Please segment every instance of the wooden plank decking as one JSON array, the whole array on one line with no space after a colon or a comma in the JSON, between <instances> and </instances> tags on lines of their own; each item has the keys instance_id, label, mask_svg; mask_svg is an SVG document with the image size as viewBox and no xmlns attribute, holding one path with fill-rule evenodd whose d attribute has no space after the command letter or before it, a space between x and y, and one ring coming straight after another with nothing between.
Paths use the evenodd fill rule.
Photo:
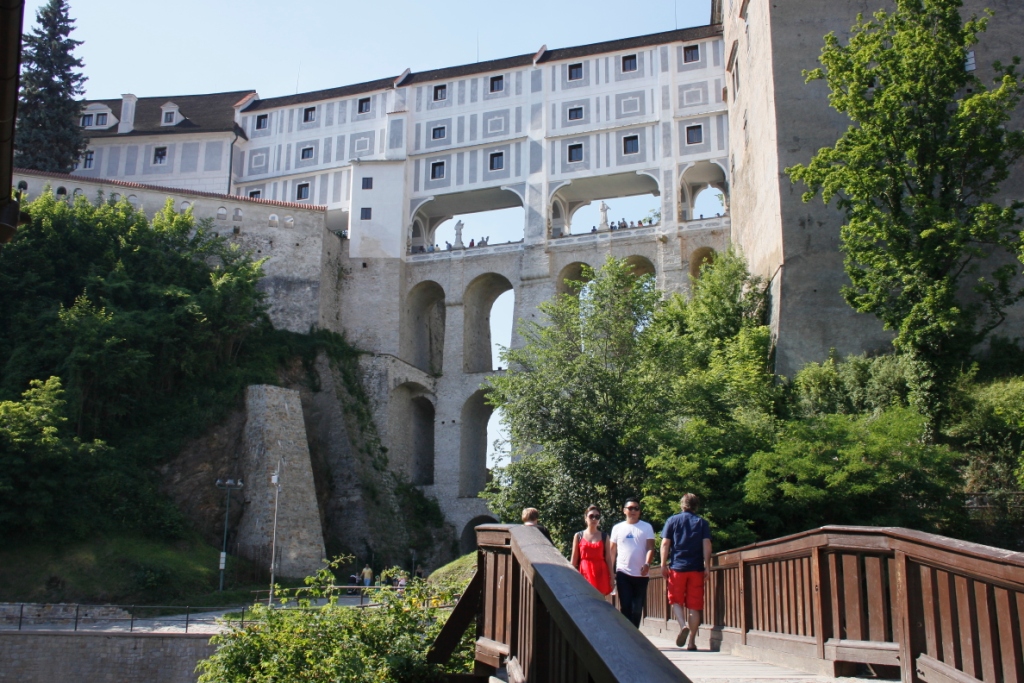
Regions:
<instances>
[{"instance_id":1,"label":"wooden plank decking","mask_svg":"<svg viewBox=\"0 0 1024 683\"><path fill-rule=\"evenodd\" d=\"M832 683L839 681L857 679L839 679L814 675L791 669L746 659L738 656L708 650L688 651L676 647L673 641L649 636L649 640L679 669L694 683Z\"/></svg>"}]
</instances>

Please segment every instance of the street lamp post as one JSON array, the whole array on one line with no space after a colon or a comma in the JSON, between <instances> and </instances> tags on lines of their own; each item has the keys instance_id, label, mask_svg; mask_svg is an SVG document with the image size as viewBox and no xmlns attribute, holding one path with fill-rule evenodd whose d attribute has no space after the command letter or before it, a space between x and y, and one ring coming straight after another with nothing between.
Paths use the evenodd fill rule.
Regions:
<instances>
[{"instance_id":1,"label":"street lamp post","mask_svg":"<svg viewBox=\"0 0 1024 683\"><path fill-rule=\"evenodd\" d=\"M224 529L223 543L219 566L220 572L220 592L224 591L224 578L226 563L226 553L228 534L231 491L242 490L243 486L243 480L238 478L237 482L233 479L222 480L218 479L215 484L220 489L225 490L226 498L225 524Z\"/></svg>"},{"instance_id":2,"label":"street lamp post","mask_svg":"<svg viewBox=\"0 0 1024 683\"><path fill-rule=\"evenodd\" d=\"M268 596L268 607L272 605L274 593L276 554L276 544L279 494L281 489L280 482L280 477L281 461L279 460L275 473L272 476L271 481L275 488L275 499L272 544L271 575L269 595Z\"/></svg>"}]
</instances>

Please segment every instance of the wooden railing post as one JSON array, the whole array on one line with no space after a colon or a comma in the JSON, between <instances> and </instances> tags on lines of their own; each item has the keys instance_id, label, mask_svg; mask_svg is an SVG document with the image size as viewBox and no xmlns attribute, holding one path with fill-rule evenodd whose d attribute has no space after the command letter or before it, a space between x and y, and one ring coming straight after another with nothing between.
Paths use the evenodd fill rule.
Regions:
<instances>
[{"instance_id":1,"label":"wooden railing post","mask_svg":"<svg viewBox=\"0 0 1024 683\"><path fill-rule=\"evenodd\" d=\"M899 655L901 667L901 679L903 683L915 683L918 679L915 672L916 662L916 656L913 645L913 633L915 629L913 621L912 606L913 601L910 595L910 563L905 551L897 550L895 554L895 560L898 603L895 607L899 616Z\"/></svg>"},{"instance_id":2,"label":"wooden railing post","mask_svg":"<svg viewBox=\"0 0 1024 683\"><path fill-rule=\"evenodd\" d=\"M817 658L825 659L825 642L829 636L828 627L831 623L831 595L828 589L828 574L825 570L825 558L821 547L812 548L811 565L813 592L812 596L813 614L813 621L816 644Z\"/></svg>"},{"instance_id":3,"label":"wooden railing post","mask_svg":"<svg viewBox=\"0 0 1024 683\"><path fill-rule=\"evenodd\" d=\"M750 595L748 569L745 560L741 557L738 567L739 577L738 575L739 591L739 625L741 633L741 643L747 645L747 634L750 629Z\"/></svg>"}]
</instances>

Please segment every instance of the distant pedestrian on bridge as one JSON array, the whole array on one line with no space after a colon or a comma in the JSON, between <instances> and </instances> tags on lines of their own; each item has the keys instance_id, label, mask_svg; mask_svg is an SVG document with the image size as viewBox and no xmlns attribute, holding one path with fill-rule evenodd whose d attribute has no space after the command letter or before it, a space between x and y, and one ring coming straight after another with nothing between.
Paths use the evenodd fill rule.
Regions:
<instances>
[{"instance_id":1,"label":"distant pedestrian on bridge","mask_svg":"<svg viewBox=\"0 0 1024 683\"><path fill-rule=\"evenodd\" d=\"M697 650L695 640L701 622L704 605L704 582L712 551L711 535L708 521L696 514L700 504L699 497L692 493L686 493L681 500L681 513L668 518L663 530L660 552L662 569L665 573L668 599L681 630L675 642L678 647L686 646L686 650Z\"/></svg>"},{"instance_id":2,"label":"distant pedestrian on bridge","mask_svg":"<svg viewBox=\"0 0 1024 683\"><path fill-rule=\"evenodd\" d=\"M601 510L595 505L589 505L585 515L587 528L574 536L571 560L572 565L577 568L587 581L603 595L612 593L611 577L613 568L613 559L607 535L598 528L601 517Z\"/></svg>"},{"instance_id":3,"label":"distant pedestrian on bridge","mask_svg":"<svg viewBox=\"0 0 1024 683\"><path fill-rule=\"evenodd\" d=\"M641 506L636 498L628 498L624 505L623 512L626 519L613 527L610 538L611 552L615 562L615 582L619 597L620 611L639 629L649 581L648 577L655 546L655 534L651 524L641 520Z\"/></svg>"},{"instance_id":4,"label":"distant pedestrian on bridge","mask_svg":"<svg viewBox=\"0 0 1024 683\"><path fill-rule=\"evenodd\" d=\"M539 512L536 508L528 507L523 510L522 515L522 521L523 525L536 527L547 539L550 543L552 540L549 530L543 525L539 523Z\"/></svg>"}]
</instances>

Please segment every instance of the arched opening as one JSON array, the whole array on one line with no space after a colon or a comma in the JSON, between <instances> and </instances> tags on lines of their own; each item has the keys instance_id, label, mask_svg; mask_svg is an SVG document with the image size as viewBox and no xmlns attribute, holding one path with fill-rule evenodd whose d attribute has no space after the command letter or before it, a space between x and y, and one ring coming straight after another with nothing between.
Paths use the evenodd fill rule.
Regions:
<instances>
[{"instance_id":1,"label":"arched opening","mask_svg":"<svg viewBox=\"0 0 1024 683\"><path fill-rule=\"evenodd\" d=\"M709 265L714 262L715 252L711 247L702 247L697 249L691 254L690 259L689 270L691 279L698 279L701 275L701 269L705 264Z\"/></svg>"},{"instance_id":2,"label":"arched opening","mask_svg":"<svg viewBox=\"0 0 1024 683\"><path fill-rule=\"evenodd\" d=\"M419 369L432 374L442 373L445 323L445 297L443 288L437 283L432 281L423 281L411 289L406 299L403 333L400 339L400 351L402 358Z\"/></svg>"},{"instance_id":3,"label":"arched opening","mask_svg":"<svg viewBox=\"0 0 1024 683\"><path fill-rule=\"evenodd\" d=\"M583 267L588 264L581 262L573 262L562 268L558 275L556 283L556 292L559 294L572 294L577 293L567 284L566 280L578 282L585 282L590 279L583 276Z\"/></svg>"},{"instance_id":4,"label":"arched opening","mask_svg":"<svg viewBox=\"0 0 1024 683\"><path fill-rule=\"evenodd\" d=\"M434 434L435 408L424 387L416 383L407 382L393 390L389 406L389 424L393 427L389 433L389 463L394 470L406 475L414 485L431 485L434 481Z\"/></svg>"},{"instance_id":5,"label":"arched opening","mask_svg":"<svg viewBox=\"0 0 1024 683\"><path fill-rule=\"evenodd\" d=\"M268 219L268 227L278 227L279 223L278 216L275 214L271 214Z\"/></svg>"},{"instance_id":6,"label":"arched opening","mask_svg":"<svg viewBox=\"0 0 1024 683\"><path fill-rule=\"evenodd\" d=\"M502 467L508 464L510 457L510 448L508 427L504 420L504 415L501 408L495 408L487 422L487 451L486 455L487 465L487 471L486 484L491 481L491 473L495 467Z\"/></svg>"},{"instance_id":7,"label":"arched opening","mask_svg":"<svg viewBox=\"0 0 1024 683\"><path fill-rule=\"evenodd\" d=\"M410 230L409 246L411 253L420 253L433 250L442 251L492 245L521 241L524 235L525 213L520 196L512 191L494 187L486 189L439 195L419 207L415 212Z\"/></svg>"},{"instance_id":8,"label":"arched opening","mask_svg":"<svg viewBox=\"0 0 1024 683\"><path fill-rule=\"evenodd\" d=\"M698 220L728 213L728 183L725 172L721 166L711 161L704 160L695 163L687 168L683 173L680 180L680 201L679 208L681 221Z\"/></svg>"},{"instance_id":9,"label":"arched opening","mask_svg":"<svg viewBox=\"0 0 1024 683\"><path fill-rule=\"evenodd\" d=\"M569 233L564 212L562 206L562 202L556 199L552 202L551 209L551 237L559 237Z\"/></svg>"},{"instance_id":10,"label":"arched opening","mask_svg":"<svg viewBox=\"0 0 1024 683\"><path fill-rule=\"evenodd\" d=\"M284 219L284 228L293 228L294 226L295 220L293 216L286 216Z\"/></svg>"},{"instance_id":11,"label":"arched opening","mask_svg":"<svg viewBox=\"0 0 1024 683\"><path fill-rule=\"evenodd\" d=\"M491 317L493 306L498 297L505 292L513 289L512 284L504 276L494 273L487 273L476 278L469 284L463 298L464 331L463 348L464 371L470 373L491 371L494 367L491 331Z\"/></svg>"},{"instance_id":12,"label":"arched opening","mask_svg":"<svg viewBox=\"0 0 1024 683\"><path fill-rule=\"evenodd\" d=\"M513 333L515 304L515 289L509 289L498 296L492 305L489 318L490 323L492 368L502 370L504 363L501 358L502 350L510 347Z\"/></svg>"},{"instance_id":13,"label":"arched opening","mask_svg":"<svg viewBox=\"0 0 1024 683\"><path fill-rule=\"evenodd\" d=\"M180 205L180 211L183 213L187 211L191 208L191 203L187 201L182 201Z\"/></svg>"},{"instance_id":14,"label":"arched opening","mask_svg":"<svg viewBox=\"0 0 1024 683\"><path fill-rule=\"evenodd\" d=\"M219 220L226 220L227 216L227 209L224 207L219 207L216 214L216 218Z\"/></svg>"},{"instance_id":15,"label":"arched opening","mask_svg":"<svg viewBox=\"0 0 1024 683\"><path fill-rule=\"evenodd\" d=\"M488 446L487 439L488 425L494 409L486 401L486 392L478 389L465 403L461 412L460 443L459 497L475 497L484 489L487 479L487 454Z\"/></svg>"},{"instance_id":16,"label":"arched opening","mask_svg":"<svg viewBox=\"0 0 1024 683\"><path fill-rule=\"evenodd\" d=\"M239 208L235 208L233 214L233 221L241 221L243 218L243 211Z\"/></svg>"},{"instance_id":17,"label":"arched opening","mask_svg":"<svg viewBox=\"0 0 1024 683\"><path fill-rule=\"evenodd\" d=\"M17 187L18 192L23 193L27 192L28 188L28 183L23 180L18 182Z\"/></svg>"},{"instance_id":18,"label":"arched opening","mask_svg":"<svg viewBox=\"0 0 1024 683\"><path fill-rule=\"evenodd\" d=\"M626 264L631 268L633 276L640 277L647 275L655 275L655 268L652 262L647 257L636 255L625 258Z\"/></svg>"},{"instance_id":19,"label":"arched opening","mask_svg":"<svg viewBox=\"0 0 1024 683\"><path fill-rule=\"evenodd\" d=\"M636 228L656 224L660 216L660 189L656 180L646 173L625 173L576 179L570 183L562 186L553 194L552 209L561 202L566 208L564 229L560 232L554 230L555 219L552 214L552 237L620 229ZM607 219L607 225L602 223L603 214ZM606 207L604 215L601 209L602 205Z\"/></svg>"},{"instance_id":20,"label":"arched opening","mask_svg":"<svg viewBox=\"0 0 1024 683\"><path fill-rule=\"evenodd\" d=\"M58 187L56 192L56 196L58 199L65 200L67 197L67 189L64 187Z\"/></svg>"},{"instance_id":21,"label":"arched opening","mask_svg":"<svg viewBox=\"0 0 1024 683\"><path fill-rule=\"evenodd\" d=\"M497 523L497 520L490 516L483 515L474 518L467 523L462 532L460 540L460 554L465 555L474 552L477 548L475 527L480 525Z\"/></svg>"}]
</instances>

